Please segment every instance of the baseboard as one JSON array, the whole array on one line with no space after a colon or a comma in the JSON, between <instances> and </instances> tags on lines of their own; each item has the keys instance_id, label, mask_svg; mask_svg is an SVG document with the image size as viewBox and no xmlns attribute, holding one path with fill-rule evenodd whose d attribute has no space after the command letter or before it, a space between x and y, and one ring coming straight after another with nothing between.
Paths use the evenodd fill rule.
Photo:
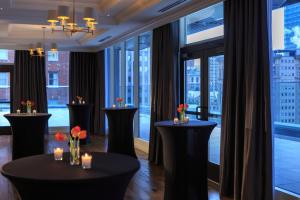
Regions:
<instances>
[{"instance_id":1,"label":"baseboard","mask_svg":"<svg viewBox=\"0 0 300 200\"><path fill-rule=\"evenodd\" d=\"M135 138L134 140L134 144L135 148L139 150L144 152L144 153L148 154L149 150L149 142L141 139L139 138Z\"/></svg>"}]
</instances>

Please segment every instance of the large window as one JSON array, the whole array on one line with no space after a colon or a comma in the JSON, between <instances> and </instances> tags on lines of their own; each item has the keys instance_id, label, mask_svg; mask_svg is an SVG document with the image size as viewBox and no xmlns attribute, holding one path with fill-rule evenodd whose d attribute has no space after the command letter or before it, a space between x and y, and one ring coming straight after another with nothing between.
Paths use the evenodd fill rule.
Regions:
<instances>
[{"instance_id":1,"label":"large window","mask_svg":"<svg viewBox=\"0 0 300 200\"><path fill-rule=\"evenodd\" d=\"M189 106L187 113L190 118L194 120L207 120L217 122L218 125L213 130L209 140L208 155L209 164L208 165L209 178L217 182L219 176L220 154L221 124L223 85L224 58L223 23L223 3L221 2L198 11L182 18L181 21L182 28L180 31L181 36L184 38L181 50L181 77L184 81L181 84L181 97L180 101L188 104Z\"/></svg>"},{"instance_id":2,"label":"large window","mask_svg":"<svg viewBox=\"0 0 300 200\"><path fill-rule=\"evenodd\" d=\"M150 124L151 88L151 49L152 33L144 33L137 37L135 37L115 45L106 50L106 58L111 58L106 62L107 76L108 80L105 81L108 83L107 89L109 92L109 102L108 106L112 106L112 104L116 104L116 98L120 97L124 98L125 103L130 106L135 106L139 108L134 119L134 134L135 136L147 141L149 140Z\"/></svg>"},{"instance_id":3,"label":"large window","mask_svg":"<svg viewBox=\"0 0 300 200\"><path fill-rule=\"evenodd\" d=\"M0 64L13 64L14 62L15 52L14 50L0 49Z\"/></svg>"},{"instance_id":4,"label":"large window","mask_svg":"<svg viewBox=\"0 0 300 200\"><path fill-rule=\"evenodd\" d=\"M291 5L285 4L283 6L279 5L274 9L272 14L273 18L272 30L273 46L273 64L271 72L272 88L272 104L273 124L274 146L275 172L275 186L293 193L300 195L300 158L299 154L300 144L300 62L300 3L292 4Z\"/></svg>"},{"instance_id":5,"label":"large window","mask_svg":"<svg viewBox=\"0 0 300 200\"><path fill-rule=\"evenodd\" d=\"M3 117L3 115L11 112L11 100L12 84L11 86L12 80L13 68L12 64L14 64L15 50L0 49L0 132L7 133L8 130L9 132L9 123L6 118Z\"/></svg>"},{"instance_id":6,"label":"large window","mask_svg":"<svg viewBox=\"0 0 300 200\"><path fill-rule=\"evenodd\" d=\"M61 127L69 125L69 113L66 105L69 101L69 52L65 51L57 51L57 61L51 56L53 56L52 52L48 52L46 59L46 66L47 88L48 112L52 114L51 118L49 120L49 127Z\"/></svg>"},{"instance_id":7,"label":"large window","mask_svg":"<svg viewBox=\"0 0 300 200\"><path fill-rule=\"evenodd\" d=\"M151 100L151 33L146 33L140 36L139 37L139 136L140 138L148 141L149 139L150 128Z\"/></svg>"},{"instance_id":8,"label":"large window","mask_svg":"<svg viewBox=\"0 0 300 200\"><path fill-rule=\"evenodd\" d=\"M223 36L224 29L223 10L223 2L219 3L191 14L183 18L183 20L185 23L185 43L188 44L207 40L212 39Z\"/></svg>"}]
</instances>

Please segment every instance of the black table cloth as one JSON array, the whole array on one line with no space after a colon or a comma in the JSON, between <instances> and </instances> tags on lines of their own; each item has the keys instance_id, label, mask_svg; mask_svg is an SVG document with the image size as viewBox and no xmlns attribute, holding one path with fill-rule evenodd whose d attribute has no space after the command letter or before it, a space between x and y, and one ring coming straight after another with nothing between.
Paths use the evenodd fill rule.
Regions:
<instances>
[{"instance_id":1,"label":"black table cloth","mask_svg":"<svg viewBox=\"0 0 300 200\"><path fill-rule=\"evenodd\" d=\"M67 106L69 110L70 128L71 129L76 126L80 126L82 130L86 130L87 132L87 136L85 139L81 139L80 142L80 144L86 144L90 142L90 133L91 127L90 129L91 123L91 115L92 107L94 107L90 104L67 104Z\"/></svg>"},{"instance_id":2,"label":"black table cloth","mask_svg":"<svg viewBox=\"0 0 300 200\"><path fill-rule=\"evenodd\" d=\"M122 200L126 191L128 184L133 176L140 167L139 161L126 155L107 153L101 153L91 153L92 157L92 168L84 170L79 166L71 166L69 163L69 153L64 153L63 157L63 161L55 161L52 154L33 156L16 160L6 164L3 167L1 173L11 181L17 190L23 200L33 200L37 199L50 200L78 200L84 200L82 199L91 200L95 199L112 200Z\"/></svg>"},{"instance_id":3,"label":"black table cloth","mask_svg":"<svg viewBox=\"0 0 300 200\"><path fill-rule=\"evenodd\" d=\"M184 199L193 200L203 200L208 199L207 176L208 152L208 140L213 129L217 124L213 122L205 121L200 121L191 121L187 124L174 124L173 121L165 121L154 123L162 137L164 158L165 178L165 187L164 200L180 200Z\"/></svg>"},{"instance_id":4,"label":"black table cloth","mask_svg":"<svg viewBox=\"0 0 300 200\"><path fill-rule=\"evenodd\" d=\"M48 119L50 118L51 114L43 113L30 114L24 113L19 114L5 114L4 117L6 117L10 123L12 131L12 160L19 158L33 155L42 154L44 153L44 135L47 130Z\"/></svg>"},{"instance_id":5,"label":"black table cloth","mask_svg":"<svg viewBox=\"0 0 300 200\"><path fill-rule=\"evenodd\" d=\"M133 129L133 121L135 113L138 109L134 107L118 107L116 108L107 108L103 109L105 112L107 116L108 120L108 127L109 131L108 138L108 152L118 153L133 156L131 157L137 158L134 148Z\"/></svg>"}]
</instances>

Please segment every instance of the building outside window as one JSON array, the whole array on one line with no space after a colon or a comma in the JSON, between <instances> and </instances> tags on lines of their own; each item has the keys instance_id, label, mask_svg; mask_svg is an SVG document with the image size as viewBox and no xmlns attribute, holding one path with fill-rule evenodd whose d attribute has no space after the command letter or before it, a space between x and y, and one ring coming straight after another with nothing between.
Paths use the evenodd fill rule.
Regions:
<instances>
[{"instance_id":1,"label":"building outside window","mask_svg":"<svg viewBox=\"0 0 300 200\"><path fill-rule=\"evenodd\" d=\"M49 127L64 127L69 125L69 113L66 104L69 103L69 51L58 51L54 58L52 52L47 52L46 60L46 64L47 90L48 108L48 112L52 114L51 118L49 120ZM57 58L57 61L54 60Z\"/></svg>"},{"instance_id":2,"label":"building outside window","mask_svg":"<svg viewBox=\"0 0 300 200\"><path fill-rule=\"evenodd\" d=\"M57 86L59 85L58 72L48 72L48 77L49 75L48 80L49 81L48 84L50 86Z\"/></svg>"},{"instance_id":3,"label":"building outside window","mask_svg":"<svg viewBox=\"0 0 300 200\"><path fill-rule=\"evenodd\" d=\"M289 4L284 4L283 6L279 7L275 5L272 13L273 21L272 27L273 63L271 70L271 76L272 86L271 84L273 129L274 141L275 177L275 186L292 193L300 195L300 187L299 183L300 177L300 159L299 155L300 143L300 67L300 3Z\"/></svg>"},{"instance_id":4,"label":"building outside window","mask_svg":"<svg viewBox=\"0 0 300 200\"><path fill-rule=\"evenodd\" d=\"M0 49L0 63L3 64L13 64L14 62L15 52L14 50Z\"/></svg>"},{"instance_id":5,"label":"building outside window","mask_svg":"<svg viewBox=\"0 0 300 200\"><path fill-rule=\"evenodd\" d=\"M56 62L59 61L59 52L57 51L51 52L53 51L48 51L48 62L52 61Z\"/></svg>"}]
</instances>

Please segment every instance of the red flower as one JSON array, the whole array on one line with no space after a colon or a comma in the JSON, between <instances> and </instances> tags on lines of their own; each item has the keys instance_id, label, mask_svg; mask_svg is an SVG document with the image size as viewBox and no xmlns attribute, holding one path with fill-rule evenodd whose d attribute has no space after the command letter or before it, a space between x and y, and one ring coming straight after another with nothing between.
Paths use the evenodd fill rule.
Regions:
<instances>
[{"instance_id":1,"label":"red flower","mask_svg":"<svg viewBox=\"0 0 300 200\"><path fill-rule=\"evenodd\" d=\"M26 105L25 101L21 101L21 105Z\"/></svg>"},{"instance_id":2,"label":"red flower","mask_svg":"<svg viewBox=\"0 0 300 200\"><path fill-rule=\"evenodd\" d=\"M58 141L65 141L67 137L66 135L60 132L56 132L55 136L55 140Z\"/></svg>"},{"instance_id":3,"label":"red flower","mask_svg":"<svg viewBox=\"0 0 300 200\"><path fill-rule=\"evenodd\" d=\"M123 98L116 98L116 101L119 102L123 102Z\"/></svg>"},{"instance_id":4,"label":"red flower","mask_svg":"<svg viewBox=\"0 0 300 200\"><path fill-rule=\"evenodd\" d=\"M183 109L181 108L184 108L184 106L185 105L181 104L180 103L179 108Z\"/></svg>"},{"instance_id":5,"label":"red flower","mask_svg":"<svg viewBox=\"0 0 300 200\"><path fill-rule=\"evenodd\" d=\"M74 135L79 133L81 130L82 129L78 126L76 126L72 128L71 131L72 137L73 135L74 133Z\"/></svg>"},{"instance_id":6,"label":"red flower","mask_svg":"<svg viewBox=\"0 0 300 200\"><path fill-rule=\"evenodd\" d=\"M184 104L184 108L187 109L188 109L188 104Z\"/></svg>"},{"instance_id":7,"label":"red flower","mask_svg":"<svg viewBox=\"0 0 300 200\"><path fill-rule=\"evenodd\" d=\"M182 112L182 108L178 107L180 108L177 108L177 112L181 113Z\"/></svg>"}]
</instances>

